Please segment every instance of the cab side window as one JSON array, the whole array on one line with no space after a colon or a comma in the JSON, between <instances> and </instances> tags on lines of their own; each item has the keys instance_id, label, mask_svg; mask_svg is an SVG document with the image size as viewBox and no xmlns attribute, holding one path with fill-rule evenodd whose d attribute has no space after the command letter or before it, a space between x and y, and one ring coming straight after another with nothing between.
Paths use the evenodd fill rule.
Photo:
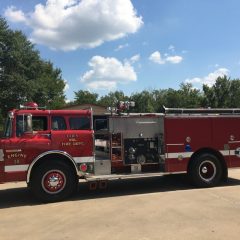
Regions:
<instances>
[{"instance_id":1,"label":"cab side window","mask_svg":"<svg viewBox=\"0 0 240 240\"><path fill-rule=\"evenodd\" d=\"M66 130L66 123L64 118L60 116L53 116L51 120L51 129L54 130Z\"/></svg>"},{"instance_id":2,"label":"cab side window","mask_svg":"<svg viewBox=\"0 0 240 240\"><path fill-rule=\"evenodd\" d=\"M82 116L84 117L70 117L69 120L70 129L73 130L87 130L91 129L91 122L89 117L88 117Z\"/></svg>"},{"instance_id":3,"label":"cab side window","mask_svg":"<svg viewBox=\"0 0 240 240\"><path fill-rule=\"evenodd\" d=\"M32 119L32 123L33 131L44 131L48 130L47 117L45 116L33 116Z\"/></svg>"},{"instance_id":4,"label":"cab side window","mask_svg":"<svg viewBox=\"0 0 240 240\"><path fill-rule=\"evenodd\" d=\"M40 131L44 131L48 130L48 120L46 116L32 116L32 131L36 132ZM25 115L18 115L16 119L16 136L19 137L23 135L23 133L28 131L27 126L27 116Z\"/></svg>"}]
</instances>

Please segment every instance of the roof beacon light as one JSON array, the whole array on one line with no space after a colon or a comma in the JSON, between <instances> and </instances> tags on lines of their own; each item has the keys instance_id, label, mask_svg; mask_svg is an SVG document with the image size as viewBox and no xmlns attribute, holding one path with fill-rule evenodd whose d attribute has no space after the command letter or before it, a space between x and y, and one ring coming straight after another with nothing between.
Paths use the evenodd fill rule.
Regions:
<instances>
[{"instance_id":1,"label":"roof beacon light","mask_svg":"<svg viewBox=\"0 0 240 240\"><path fill-rule=\"evenodd\" d=\"M34 102L28 102L23 105L20 105L20 109L30 109L37 110L38 108L38 104Z\"/></svg>"},{"instance_id":2,"label":"roof beacon light","mask_svg":"<svg viewBox=\"0 0 240 240\"><path fill-rule=\"evenodd\" d=\"M28 102L23 105L20 105L20 109L31 110L46 109L46 107L39 107L37 103L33 102Z\"/></svg>"}]
</instances>

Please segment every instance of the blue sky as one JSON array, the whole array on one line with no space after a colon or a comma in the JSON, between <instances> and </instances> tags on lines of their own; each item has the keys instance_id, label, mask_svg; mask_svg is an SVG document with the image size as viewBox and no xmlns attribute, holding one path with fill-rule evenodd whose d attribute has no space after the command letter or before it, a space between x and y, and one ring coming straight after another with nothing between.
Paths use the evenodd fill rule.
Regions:
<instances>
[{"instance_id":1,"label":"blue sky","mask_svg":"<svg viewBox=\"0 0 240 240\"><path fill-rule=\"evenodd\" d=\"M66 97L69 101L74 99L74 91L87 90L98 93L101 97L110 91L121 90L128 95L135 92L139 92L143 90L173 88L177 89L182 82L192 83L194 87L201 89L202 84L213 85L218 76L227 75L232 78L240 78L240 30L239 26L240 18L240 0L232 0L125 0L50 0L46 1L36 0L0 0L1 15L6 18L11 28L22 30L40 51L41 57L54 63L54 66L61 68L63 77L67 83L66 92Z\"/></svg>"}]
</instances>

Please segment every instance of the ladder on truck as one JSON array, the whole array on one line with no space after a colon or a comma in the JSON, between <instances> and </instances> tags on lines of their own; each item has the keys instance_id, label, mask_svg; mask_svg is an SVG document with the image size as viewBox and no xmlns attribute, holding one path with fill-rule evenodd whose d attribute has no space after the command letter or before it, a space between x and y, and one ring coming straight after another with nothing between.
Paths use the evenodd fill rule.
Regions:
<instances>
[{"instance_id":1,"label":"ladder on truck","mask_svg":"<svg viewBox=\"0 0 240 240\"><path fill-rule=\"evenodd\" d=\"M166 114L210 114L227 115L239 115L240 113L240 108L168 108L164 106L163 106L165 115Z\"/></svg>"}]
</instances>

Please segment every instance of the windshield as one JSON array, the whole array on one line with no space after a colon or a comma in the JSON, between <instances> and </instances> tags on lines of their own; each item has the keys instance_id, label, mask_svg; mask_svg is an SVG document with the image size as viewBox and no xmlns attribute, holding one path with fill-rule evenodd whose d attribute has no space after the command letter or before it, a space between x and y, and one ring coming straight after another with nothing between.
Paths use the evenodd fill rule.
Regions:
<instances>
[{"instance_id":1,"label":"windshield","mask_svg":"<svg viewBox=\"0 0 240 240\"><path fill-rule=\"evenodd\" d=\"M12 133L12 119L9 117L8 116L5 126L4 133L4 137L7 138L11 137Z\"/></svg>"}]
</instances>

